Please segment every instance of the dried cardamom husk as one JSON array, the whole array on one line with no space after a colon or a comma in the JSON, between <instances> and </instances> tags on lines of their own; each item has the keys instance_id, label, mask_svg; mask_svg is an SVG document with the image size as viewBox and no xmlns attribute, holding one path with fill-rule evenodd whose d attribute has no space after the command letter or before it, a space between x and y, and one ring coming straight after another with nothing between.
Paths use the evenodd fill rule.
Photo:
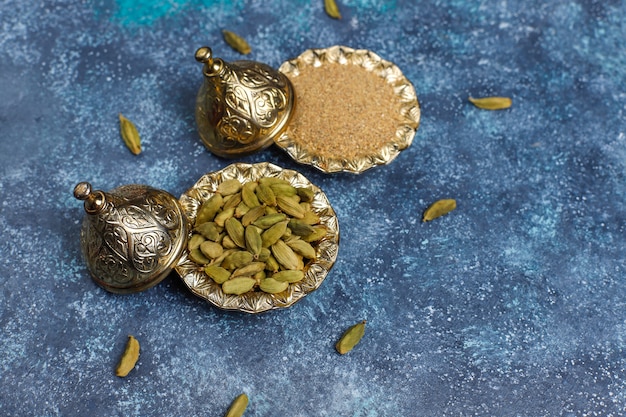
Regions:
<instances>
[{"instance_id":1,"label":"dried cardamom husk","mask_svg":"<svg viewBox=\"0 0 626 417\"><path fill-rule=\"evenodd\" d=\"M360 341L364 335L366 322L365 320L364 320L348 328L344 333L335 346L337 351L342 355L347 353L353 349Z\"/></svg>"},{"instance_id":2,"label":"dried cardamom husk","mask_svg":"<svg viewBox=\"0 0 626 417\"><path fill-rule=\"evenodd\" d=\"M499 110L511 108L512 102L511 98L505 97L493 97L475 98L469 97L469 101L477 107L482 109L491 110Z\"/></svg>"},{"instance_id":3,"label":"dried cardamom husk","mask_svg":"<svg viewBox=\"0 0 626 417\"><path fill-rule=\"evenodd\" d=\"M427 208L423 215L423 222L431 221L450 212L456 208L456 201L453 199L442 199L437 201Z\"/></svg>"},{"instance_id":4,"label":"dried cardamom husk","mask_svg":"<svg viewBox=\"0 0 626 417\"><path fill-rule=\"evenodd\" d=\"M234 399L226 413L224 417L241 417L245 411L247 407L248 403L248 399L247 394L243 393Z\"/></svg>"},{"instance_id":5,"label":"dried cardamom husk","mask_svg":"<svg viewBox=\"0 0 626 417\"><path fill-rule=\"evenodd\" d=\"M333 0L326 0L324 1L325 9L326 13L331 17L335 19L341 19L341 15L337 5L335 1Z\"/></svg>"},{"instance_id":6,"label":"dried cardamom husk","mask_svg":"<svg viewBox=\"0 0 626 417\"><path fill-rule=\"evenodd\" d=\"M141 154L141 140L137 129L133 122L132 122L121 114L119 114L120 128L120 133L123 140L126 145L131 152L135 155Z\"/></svg>"},{"instance_id":7,"label":"dried cardamom husk","mask_svg":"<svg viewBox=\"0 0 626 417\"><path fill-rule=\"evenodd\" d=\"M125 350L116 368L116 375L120 377L126 377L135 366L138 360L140 351L140 346L138 341L131 335L129 335Z\"/></svg>"},{"instance_id":8,"label":"dried cardamom husk","mask_svg":"<svg viewBox=\"0 0 626 417\"><path fill-rule=\"evenodd\" d=\"M230 46L235 50L240 53L246 55L251 52L251 48L245 39L238 35L233 32L226 30L222 31L224 39L228 44Z\"/></svg>"}]
</instances>

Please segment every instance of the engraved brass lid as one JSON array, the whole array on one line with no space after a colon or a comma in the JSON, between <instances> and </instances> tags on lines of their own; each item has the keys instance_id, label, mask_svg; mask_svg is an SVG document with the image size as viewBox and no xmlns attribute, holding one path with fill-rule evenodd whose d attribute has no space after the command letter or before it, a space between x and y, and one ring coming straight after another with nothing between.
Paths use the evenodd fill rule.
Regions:
<instances>
[{"instance_id":1,"label":"engraved brass lid","mask_svg":"<svg viewBox=\"0 0 626 417\"><path fill-rule=\"evenodd\" d=\"M80 200L84 200L85 216L81 230L81 248L89 270L94 281L107 291L124 294L138 292L149 288L159 283L171 272L186 246L190 227L178 201L169 193L143 185L126 185L107 192L92 189L90 183L82 182L74 188L74 196Z\"/></svg>"},{"instance_id":2,"label":"engraved brass lid","mask_svg":"<svg viewBox=\"0 0 626 417\"><path fill-rule=\"evenodd\" d=\"M203 63L204 81L197 95L195 111L199 134L204 144L210 151L219 156L229 158L241 157L266 148L273 144L274 139L284 131L291 116L295 98L291 83L285 75L265 64L253 61L235 61L228 64L219 58L214 58L210 47L202 47L197 50L195 57L197 61Z\"/></svg>"}]
</instances>

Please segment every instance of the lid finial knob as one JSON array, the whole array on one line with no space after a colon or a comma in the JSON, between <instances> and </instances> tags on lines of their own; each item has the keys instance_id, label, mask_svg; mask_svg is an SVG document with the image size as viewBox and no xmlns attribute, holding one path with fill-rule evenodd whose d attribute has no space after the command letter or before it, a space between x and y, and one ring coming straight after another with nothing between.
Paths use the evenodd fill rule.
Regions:
<instances>
[{"instance_id":1,"label":"lid finial knob","mask_svg":"<svg viewBox=\"0 0 626 417\"><path fill-rule=\"evenodd\" d=\"M106 200L105 195L101 190L92 191L92 185L88 182L81 182L75 186L74 191L74 196L76 199L84 201L84 206L87 213L92 215L97 214L106 206Z\"/></svg>"}]
</instances>

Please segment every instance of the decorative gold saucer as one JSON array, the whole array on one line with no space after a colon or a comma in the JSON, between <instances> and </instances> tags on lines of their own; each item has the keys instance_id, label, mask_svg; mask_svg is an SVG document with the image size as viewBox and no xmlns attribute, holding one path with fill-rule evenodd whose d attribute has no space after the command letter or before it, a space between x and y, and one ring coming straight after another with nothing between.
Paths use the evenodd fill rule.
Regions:
<instances>
[{"instance_id":1,"label":"decorative gold saucer","mask_svg":"<svg viewBox=\"0 0 626 417\"><path fill-rule=\"evenodd\" d=\"M284 62L278 69L291 80L298 99L289 124L284 132L274 139L275 143L284 150L296 161L305 164L311 165L326 173L339 172L360 173L375 166L389 163L411 144L420 120L420 108L413 85L404 76L398 67L368 50L357 50L343 46L334 46L329 48L308 50L295 59ZM317 70L334 65L352 66L353 78L357 83L366 71L381 77L392 90L396 101L397 114L391 115L396 121L395 134L376 142L382 144L367 153L349 156L333 153L322 153L315 150L315 133L307 132L295 133L293 126L298 123L298 118L306 113L311 114L310 109L304 109L306 97L298 90L297 79L308 70ZM329 118L333 118L351 105L350 100L346 99L342 101L342 85L332 86L330 80L318 86L322 96L320 102L336 102L346 107L326 109ZM348 122L354 124L360 123L370 127L382 120L362 120L357 118ZM315 130L318 126L326 127L323 120L314 125ZM309 139L303 140L304 134ZM332 140L343 140L339 137Z\"/></svg>"},{"instance_id":2,"label":"decorative gold saucer","mask_svg":"<svg viewBox=\"0 0 626 417\"><path fill-rule=\"evenodd\" d=\"M281 168L269 163L250 164L237 163L215 172L204 175L198 182L182 195L179 201L187 218L193 225L200 205L213 195L222 181L235 178L244 184L265 177L277 177L289 181L293 186L310 188L314 193L311 209L320 216L321 222L328 230L326 235L316 246L316 259L305 266L305 275L302 281L289 285L287 290L277 294L270 294L259 291L253 291L238 295L226 294L222 291L221 286L208 277L201 267L189 259L187 251L184 253L175 269L188 287L193 293L220 308L230 310L236 310L251 313L257 313L273 309L288 307L319 287L334 264L338 253L339 233L337 217L324 193L298 172Z\"/></svg>"}]
</instances>

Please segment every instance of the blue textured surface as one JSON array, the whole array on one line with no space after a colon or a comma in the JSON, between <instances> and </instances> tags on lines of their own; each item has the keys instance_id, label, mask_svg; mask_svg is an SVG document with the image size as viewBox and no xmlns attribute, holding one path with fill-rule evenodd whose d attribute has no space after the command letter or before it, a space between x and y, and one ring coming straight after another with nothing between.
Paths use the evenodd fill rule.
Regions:
<instances>
[{"instance_id":1,"label":"blue textured surface","mask_svg":"<svg viewBox=\"0 0 626 417\"><path fill-rule=\"evenodd\" d=\"M240 391L251 397L247 416L453 416L626 415L626 299L624 251L626 247L626 3L622 0L541 1L461 0L414 1L350 0L339 2L344 18L339 22L326 17L321 1L77 1L5 0L0 13L0 230L0 329L0 416L220 416ZM220 311L190 294L175 274L148 292L123 297L106 293L92 282L81 258L78 237L84 210L71 194L75 183L86 180L104 191L128 183L146 183L179 196L202 175L229 164L205 151L196 133L192 108L202 73L192 54L205 43L227 61L241 58L221 40L222 27L243 34L254 48L250 58L275 66L309 48L339 44L371 50L397 64L416 88L424 115L414 143L391 164L359 175L327 175L297 164L277 148L243 159L244 163L267 161L300 171L325 191L339 216L342 238L338 262L320 289L291 308L255 316ZM143 343L138 367L124 380L112 371L130 333ZM333 345L344 328L363 318L369 323L363 343L346 356L337 355ZM116 122L119 111L136 123L143 137L144 152L136 158L121 143ZM467 96L511 95L514 107L502 112L481 111L467 103ZM420 215L432 200L456 197L458 210L439 220L422 225Z\"/></svg>"}]
</instances>

